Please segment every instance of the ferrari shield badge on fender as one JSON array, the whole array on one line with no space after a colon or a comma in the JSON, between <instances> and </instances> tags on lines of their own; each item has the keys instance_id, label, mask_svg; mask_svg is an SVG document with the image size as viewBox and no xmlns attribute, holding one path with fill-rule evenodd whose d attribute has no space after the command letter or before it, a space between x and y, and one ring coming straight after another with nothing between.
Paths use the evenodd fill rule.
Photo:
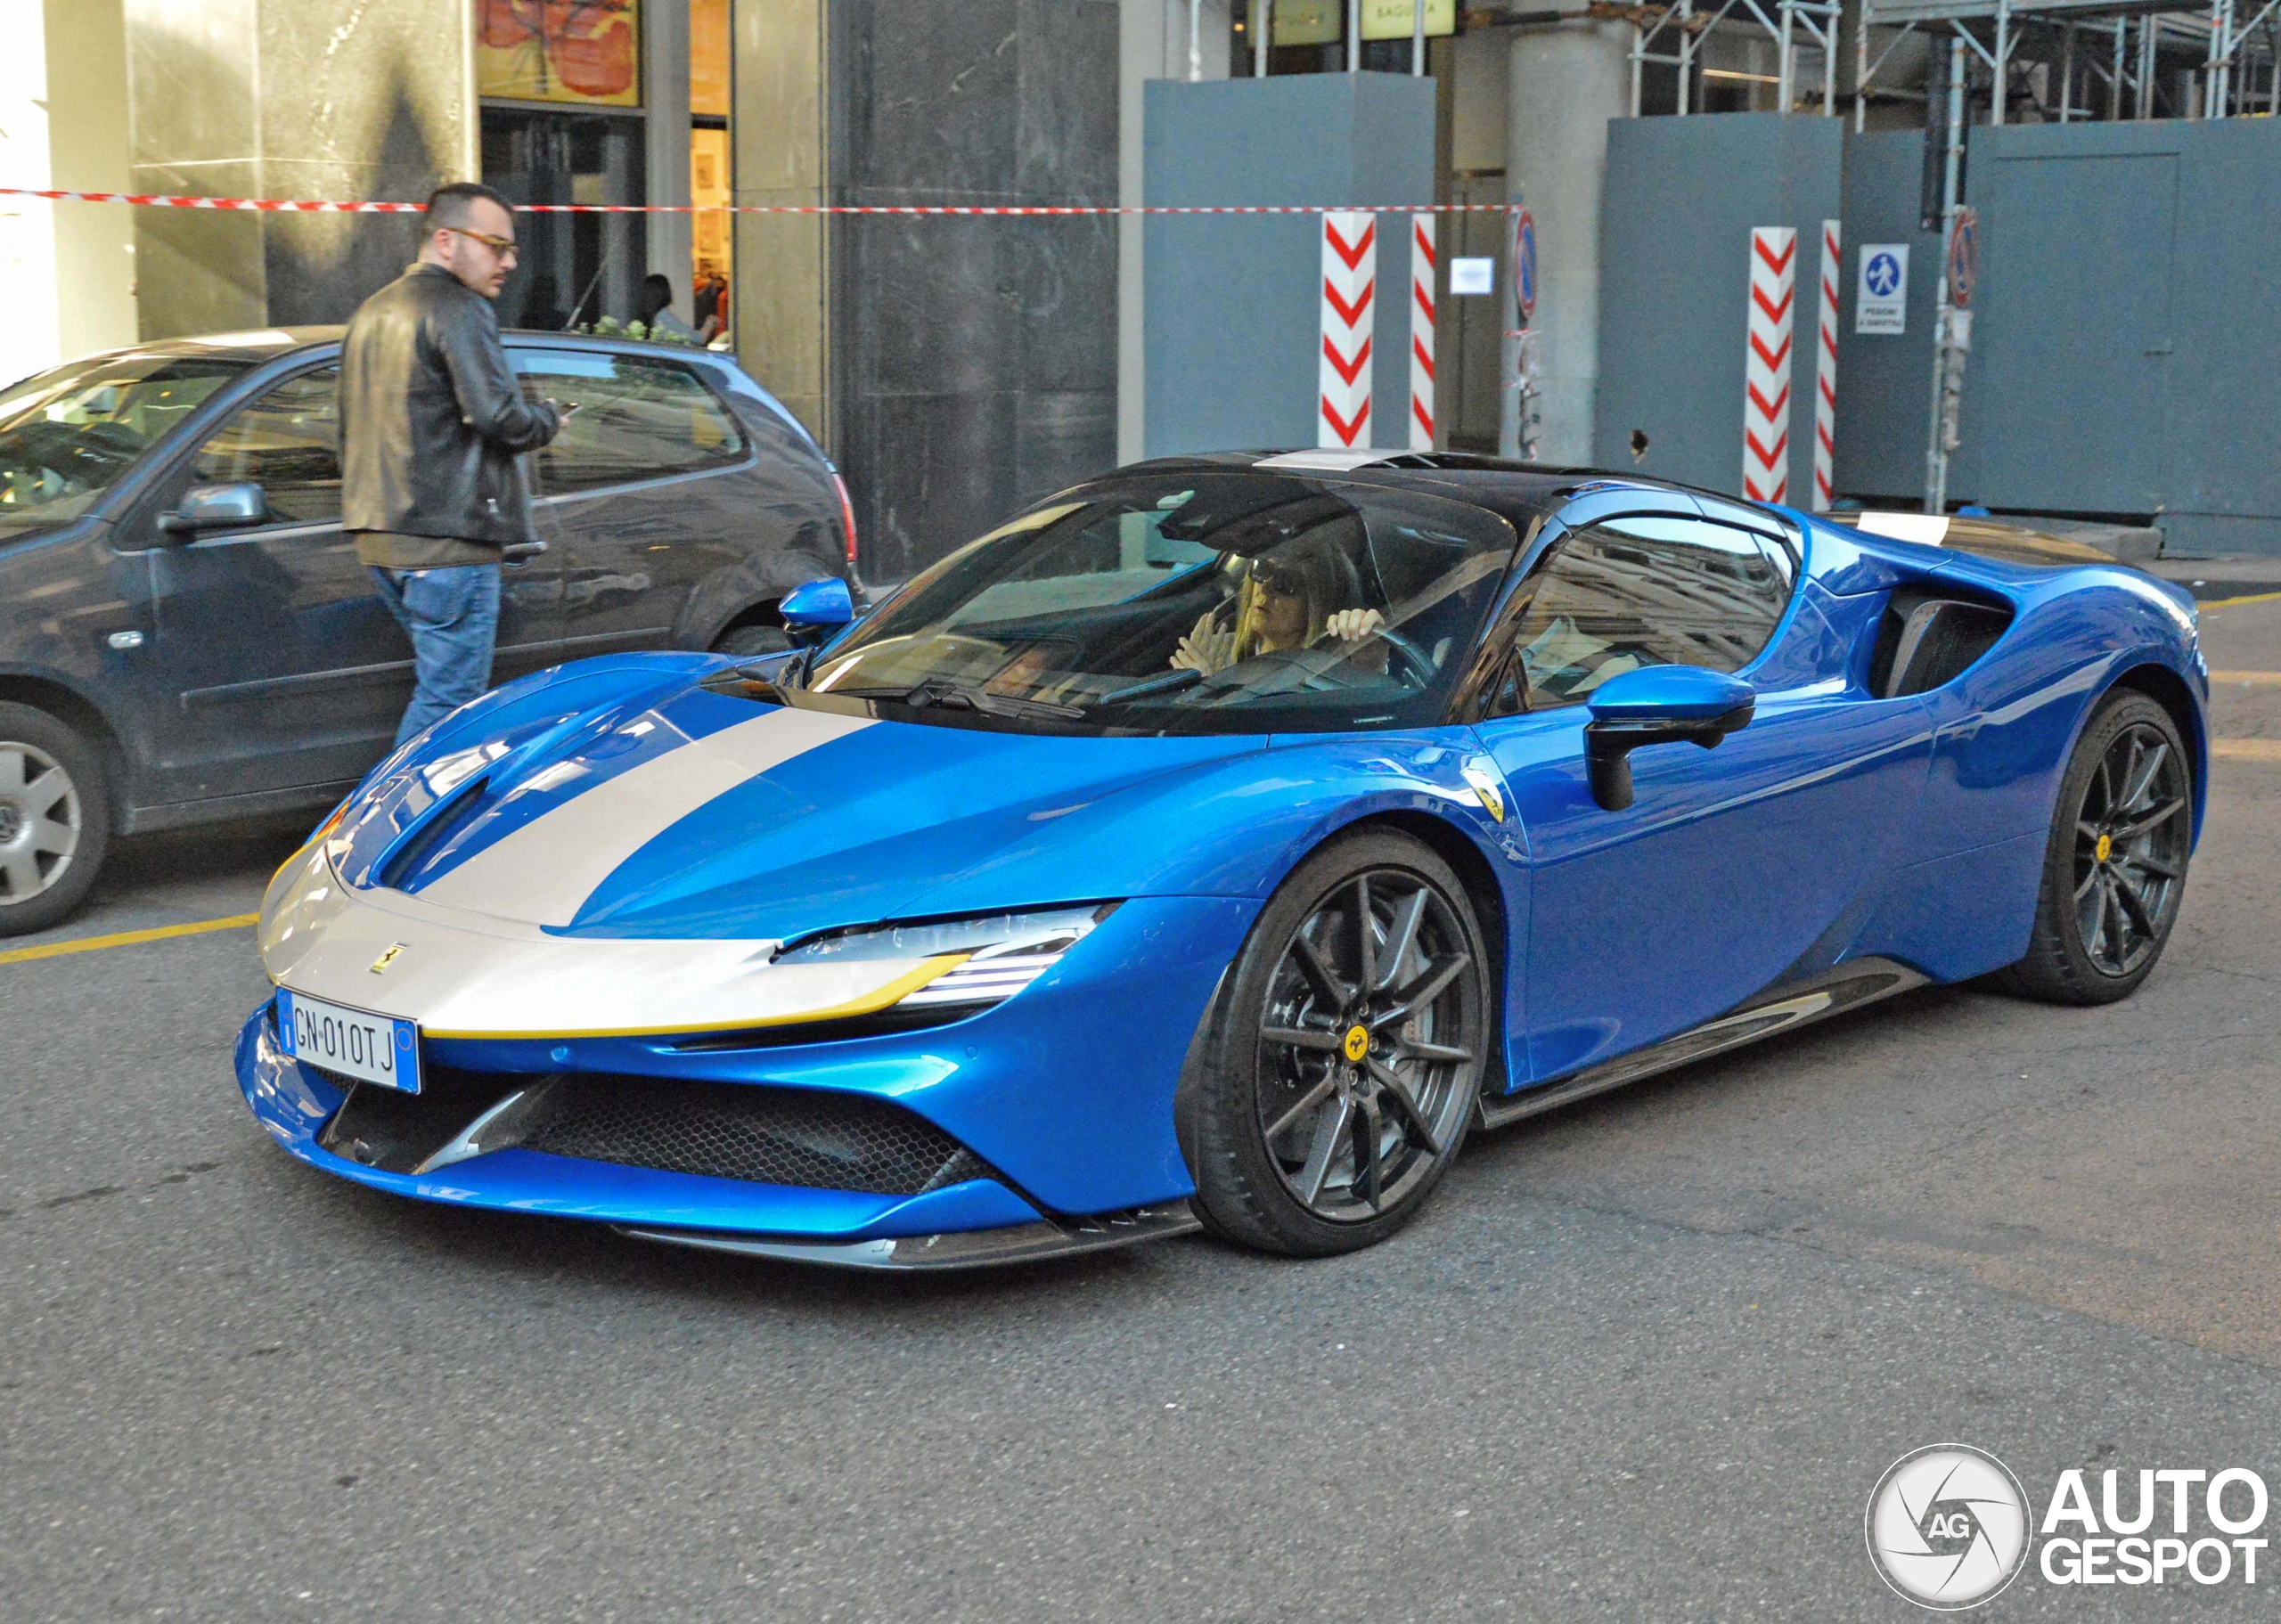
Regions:
<instances>
[{"instance_id":1,"label":"ferrari shield badge on fender","mask_svg":"<svg viewBox=\"0 0 2281 1624\"><path fill-rule=\"evenodd\" d=\"M1494 773L1477 766L1468 765L1462 769L1462 775L1492 820L1501 823L1505 817L1504 801L1500 788Z\"/></svg>"},{"instance_id":2,"label":"ferrari shield badge on fender","mask_svg":"<svg viewBox=\"0 0 2281 1624\"><path fill-rule=\"evenodd\" d=\"M406 944L400 942L390 944L370 966L370 972L376 975L383 974L405 949Z\"/></svg>"}]
</instances>

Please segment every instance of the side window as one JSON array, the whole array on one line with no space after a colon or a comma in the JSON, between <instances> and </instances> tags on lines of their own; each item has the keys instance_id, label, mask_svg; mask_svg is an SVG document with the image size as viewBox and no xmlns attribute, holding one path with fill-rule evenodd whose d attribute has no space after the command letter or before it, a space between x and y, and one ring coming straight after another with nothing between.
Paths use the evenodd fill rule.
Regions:
<instances>
[{"instance_id":1,"label":"side window","mask_svg":"<svg viewBox=\"0 0 2281 1624\"><path fill-rule=\"evenodd\" d=\"M554 441L536 455L539 494L552 494L593 489L728 465L742 459L745 442L732 418L691 368L650 357L588 352L517 349L509 352L529 395L576 407Z\"/></svg>"},{"instance_id":2,"label":"side window","mask_svg":"<svg viewBox=\"0 0 2281 1624\"><path fill-rule=\"evenodd\" d=\"M1515 634L1515 657L1500 690L1492 690L1491 713L1551 708L1584 700L1598 685L1626 671L1656 665L1688 665L1729 673L1759 654L1779 621L1791 592L1792 563L1779 543L1749 532L1690 519L1629 518L1606 521L1564 539L1540 571Z\"/></svg>"},{"instance_id":3,"label":"side window","mask_svg":"<svg viewBox=\"0 0 2281 1624\"><path fill-rule=\"evenodd\" d=\"M254 483L262 486L277 522L304 524L337 522L340 517L341 474L338 453L338 368L330 366L286 379L245 406L201 445L193 458L192 477L198 484Z\"/></svg>"}]
</instances>

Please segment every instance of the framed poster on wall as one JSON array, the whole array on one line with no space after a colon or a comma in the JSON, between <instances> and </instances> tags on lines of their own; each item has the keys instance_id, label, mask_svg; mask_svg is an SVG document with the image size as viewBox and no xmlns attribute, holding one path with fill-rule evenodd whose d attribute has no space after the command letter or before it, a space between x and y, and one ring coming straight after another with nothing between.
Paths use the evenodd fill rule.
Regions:
<instances>
[{"instance_id":1,"label":"framed poster on wall","mask_svg":"<svg viewBox=\"0 0 2281 1624\"><path fill-rule=\"evenodd\" d=\"M478 93L480 97L632 108L640 106L641 0L473 0L477 12Z\"/></svg>"}]
</instances>

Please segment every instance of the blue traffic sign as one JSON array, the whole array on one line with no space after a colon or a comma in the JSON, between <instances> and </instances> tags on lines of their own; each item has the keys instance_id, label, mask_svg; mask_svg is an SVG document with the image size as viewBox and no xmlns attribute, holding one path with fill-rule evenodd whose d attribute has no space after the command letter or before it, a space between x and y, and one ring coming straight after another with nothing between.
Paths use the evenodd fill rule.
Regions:
<instances>
[{"instance_id":1,"label":"blue traffic sign","mask_svg":"<svg viewBox=\"0 0 2281 1624\"><path fill-rule=\"evenodd\" d=\"M1891 253L1880 251L1872 256L1863 273L1865 284L1871 292L1881 298L1889 298L1900 287L1902 273L1898 258Z\"/></svg>"}]
</instances>

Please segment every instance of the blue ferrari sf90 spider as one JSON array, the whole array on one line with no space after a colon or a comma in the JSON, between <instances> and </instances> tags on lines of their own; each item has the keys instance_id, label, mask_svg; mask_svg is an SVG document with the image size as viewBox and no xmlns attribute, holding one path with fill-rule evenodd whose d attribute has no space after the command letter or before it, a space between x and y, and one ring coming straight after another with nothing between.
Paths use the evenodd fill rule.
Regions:
<instances>
[{"instance_id":1,"label":"blue ferrari sf90 spider","mask_svg":"<svg viewBox=\"0 0 2281 1624\"><path fill-rule=\"evenodd\" d=\"M1443 456L1304 453L1155 461L1066 492L943 559L853 624L838 583L797 593L785 610L806 647L759 660L656 654L585 661L515 681L454 714L380 765L272 883L258 939L275 993L245 1024L236 1065L255 1116L296 1157L358 1184L437 1202L601 1220L642 1236L745 1253L883 1268L951 1267L1067 1253L1197 1228L1282 1253L1328 1254L1377 1242L1415 1216L1473 1131L1925 983L1993 976L2023 995L2082 1004L2126 996L2154 966L2178 917L2203 796L2206 679L2191 602L2173 588L2067 545L1991 531L1927 545L1639 479Z\"/></svg>"}]
</instances>

